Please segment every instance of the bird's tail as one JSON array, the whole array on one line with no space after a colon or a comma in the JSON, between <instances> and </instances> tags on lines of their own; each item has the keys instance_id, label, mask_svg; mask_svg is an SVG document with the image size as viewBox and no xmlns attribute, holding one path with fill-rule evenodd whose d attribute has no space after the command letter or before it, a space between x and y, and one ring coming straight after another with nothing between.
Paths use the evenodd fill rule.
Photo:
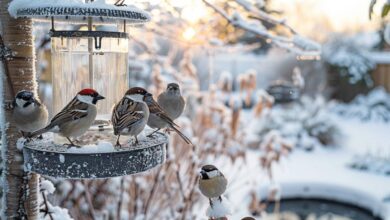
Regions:
<instances>
[{"instance_id":1,"label":"bird's tail","mask_svg":"<svg viewBox=\"0 0 390 220\"><path fill-rule=\"evenodd\" d=\"M193 144L190 139L186 136L174 126L171 126L172 129L184 140L187 144L192 145L193 145Z\"/></svg>"},{"instance_id":2,"label":"bird's tail","mask_svg":"<svg viewBox=\"0 0 390 220\"><path fill-rule=\"evenodd\" d=\"M47 126L47 127L40 129L29 134L28 137L31 138L38 136L49 131L50 129L51 131L51 127Z\"/></svg>"}]
</instances>

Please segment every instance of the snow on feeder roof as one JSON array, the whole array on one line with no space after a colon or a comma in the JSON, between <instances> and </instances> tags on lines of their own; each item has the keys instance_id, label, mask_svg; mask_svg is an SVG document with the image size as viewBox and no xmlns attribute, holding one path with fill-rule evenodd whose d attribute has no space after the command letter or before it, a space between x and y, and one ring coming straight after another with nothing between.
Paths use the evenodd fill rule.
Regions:
<instances>
[{"instance_id":1,"label":"snow on feeder roof","mask_svg":"<svg viewBox=\"0 0 390 220\"><path fill-rule=\"evenodd\" d=\"M25 169L45 176L49 176L57 178L80 179L109 178L143 172L163 163L166 157L166 147L168 140L166 135L158 132L151 137L140 139L136 146L129 145L114 149L110 143L106 142L101 142L96 146L84 146L81 148L73 148L68 149L66 146L53 143L50 139L45 139L42 141L35 141L25 144L23 148L23 152L25 164Z\"/></svg>"},{"instance_id":2,"label":"snow on feeder roof","mask_svg":"<svg viewBox=\"0 0 390 220\"><path fill-rule=\"evenodd\" d=\"M94 23L115 23L119 20L124 20L128 23L137 24L148 22L150 19L150 14L133 6L119 6L108 4L103 0L86 3L82 0L13 0L8 9L10 15L16 18L25 17L46 20L52 17L60 21L70 21L80 23L86 23L88 18L91 18Z\"/></svg>"}]
</instances>

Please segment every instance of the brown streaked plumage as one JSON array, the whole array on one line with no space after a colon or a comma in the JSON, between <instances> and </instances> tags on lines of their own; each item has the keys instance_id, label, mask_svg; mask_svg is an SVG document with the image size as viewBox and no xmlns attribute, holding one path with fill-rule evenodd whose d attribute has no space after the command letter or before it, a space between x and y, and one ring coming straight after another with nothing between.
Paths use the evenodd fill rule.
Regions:
<instances>
[{"instance_id":1,"label":"brown streaked plumage","mask_svg":"<svg viewBox=\"0 0 390 220\"><path fill-rule=\"evenodd\" d=\"M83 89L56 115L52 119L50 123L44 128L34 132L29 137L33 137L49 131L56 133L58 133L62 136L66 137L71 144L75 146L70 138L73 137L74 138L80 136L86 132L95 120L97 114L97 110L95 105L98 100L104 99L104 97L98 94L95 90L91 89Z\"/></svg>"},{"instance_id":2,"label":"brown streaked plumage","mask_svg":"<svg viewBox=\"0 0 390 220\"><path fill-rule=\"evenodd\" d=\"M146 125L147 121L149 117L149 110L144 100L144 96L152 96L146 90L140 87L134 87L129 89L121 100L114 108L112 114L112 121L114 130L114 134L118 136L116 143L117 146L121 146L119 140L121 135L129 135L135 137L135 143L138 143L137 135L142 132Z\"/></svg>"},{"instance_id":3,"label":"brown streaked plumage","mask_svg":"<svg viewBox=\"0 0 390 220\"><path fill-rule=\"evenodd\" d=\"M172 129L188 144L189 144L193 145L190 139L183 134L177 127L179 127L164 111L159 105L153 98L152 96L145 96L145 101L148 106L150 113L149 118L147 123L149 127L156 129L154 132L149 135L149 136L163 128L167 127Z\"/></svg>"}]
</instances>

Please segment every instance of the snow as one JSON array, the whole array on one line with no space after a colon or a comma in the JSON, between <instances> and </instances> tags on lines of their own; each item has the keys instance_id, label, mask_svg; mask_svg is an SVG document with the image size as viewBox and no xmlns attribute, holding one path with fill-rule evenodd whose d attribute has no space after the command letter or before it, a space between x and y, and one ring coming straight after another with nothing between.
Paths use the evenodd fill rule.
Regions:
<instances>
[{"instance_id":1,"label":"snow","mask_svg":"<svg viewBox=\"0 0 390 220\"><path fill-rule=\"evenodd\" d=\"M63 154L59 154L59 157L60 163L64 163L65 162L65 158Z\"/></svg>"},{"instance_id":2,"label":"snow","mask_svg":"<svg viewBox=\"0 0 390 220\"><path fill-rule=\"evenodd\" d=\"M119 7L111 4L107 4L105 0L99 0L87 3L83 0L33 0L35 1L27 0L13 0L7 9L12 17L16 18L18 10L23 9L34 9L51 8L49 9L58 8L71 8L83 10L84 9L104 9L130 12L134 12L142 14L146 19L144 20L139 19L137 22L145 22L150 20L150 15L146 12L133 6L123 6ZM46 15L35 15L31 17L39 17L46 18ZM69 18L73 17L76 18L78 17L75 15L71 15ZM103 14L98 17L105 17ZM130 22L135 20L131 19ZM56 16L54 17L60 16L60 14ZM96 17L95 15L91 17Z\"/></svg>"},{"instance_id":3,"label":"snow","mask_svg":"<svg viewBox=\"0 0 390 220\"><path fill-rule=\"evenodd\" d=\"M29 142L23 142L26 140L22 138L20 140L20 147L22 150L23 145L36 150L41 150L49 152L64 153L82 154L105 153L133 150L136 149L141 149L160 144L167 141L167 137L164 135L159 135L157 134L150 138L145 136L153 131L150 129L145 129L138 137L139 143L135 146L133 138L126 136L122 136L121 141L123 146L121 147L114 146L114 140L116 140L116 136L110 136L110 140L100 140L95 144L87 144L80 147L64 145L57 143L53 140L53 134L49 133L43 135L44 139L42 140L34 139ZM61 164L65 161L62 154L59 154ZM127 137L127 144L123 144L125 137ZM87 138L94 139L94 137L89 137Z\"/></svg>"},{"instance_id":4,"label":"snow","mask_svg":"<svg viewBox=\"0 0 390 220\"><path fill-rule=\"evenodd\" d=\"M321 97L311 98L304 96L299 102L286 106L275 106L269 111L264 112L262 117L254 117L249 123L247 129L250 139L247 144L252 147L260 147L262 150L266 146L270 145L274 147L282 146L286 147L290 145L309 150L315 147L333 147L337 146L342 134L340 130L336 127L335 122L327 113L325 100ZM255 136L255 135L257 135L257 141Z\"/></svg>"},{"instance_id":5,"label":"snow","mask_svg":"<svg viewBox=\"0 0 390 220\"><path fill-rule=\"evenodd\" d=\"M390 204L387 199L390 195L390 178L379 172L361 171L355 170L350 168L351 161L356 161L356 153L375 151L380 150L382 159L388 155L390 151L390 138L388 134L390 128L390 124L379 124L375 122L365 123L352 119L339 118L336 114L337 123L346 134L346 140L342 148L317 148L310 153L298 150L294 151L287 159L283 159L280 164L275 165L273 170L274 180L280 184L282 191L281 198L320 198L334 200L353 204L370 210L376 215L380 216L384 219L390 219ZM263 196L272 183L263 183L261 189ZM388 159L387 162L381 165L389 167ZM375 166L374 162L369 166Z\"/></svg>"},{"instance_id":6,"label":"snow","mask_svg":"<svg viewBox=\"0 0 390 220\"><path fill-rule=\"evenodd\" d=\"M351 103L347 104L334 102L329 107L331 111L336 113L343 117L350 118L354 118L365 121L390 122L390 94L382 87L377 87L370 92L366 95L358 95Z\"/></svg>"},{"instance_id":7,"label":"snow","mask_svg":"<svg viewBox=\"0 0 390 220\"><path fill-rule=\"evenodd\" d=\"M70 148L65 152L70 153L103 153L112 152L115 150L113 145L112 144L112 143L105 141L100 141L95 145L86 145L79 148L80 147L72 147Z\"/></svg>"},{"instance_id":8,"label":"snow","mask_svg":"<svg viewBox=\"0 0 390 220\"><path fill-rule=\"evenodd\" d=\"M293 43L302 48L305 50L310 51L321 51L321 45L318 43L314 41L299 35L294 35L293 38Z\"/></svg>"},{"instance_id":9,"label":"snow","mask_svg":"<svg viewBox=\"0 0 390 220\"><path fill-rule=\"evenodd\" d=\"M371 60L377 64L389 64L390 62L390 52L386 51L370 51L369 53L368 51L368 56Z\"/></svg>"},{"instance_id":10,"label":"snow","mask_svg":"<svg viewBox=\"0 0 390 220\"><path fill-rule=\"evenodd\" d=\"M44 180L40 182L40 187L41 191L48 191L46 192L50 194L54 193L55 189L55 188L52 182L48 180Z\"/></svg>"},{"instance_id":11,"label":"snow","mask_svg":"<svg viewBox=\"0 0 390 220\"><path fill-rule=\"evenodd\" d=\"M342 76L347 76L351 84L354 84L361 80L365 82L369 85L372 83L371 79L368 73L375 68L375 62L370 58L368 51L372 48L367 48L360 45L356 38L350 37L339 36L335 36L324 44L322 52L323 57L326 62L333 66L340 68L344 68L348 71L344 72L341 72Z\"/></svg>"},{"instance_id":12,"label":"snow","mask_svg":"<svg viewBox=\"0 0 390 220\"><path fill-rule=\"evenodd\" d=\"M231 205L227 199L228 198L226 198L222 196L222 200L221 202L218 198L214 198L213 197L212 202L213 205L208 208L206 212L206 215L211 218L217 218L226 217L231 214Z\"/></svg>"}]
</instances>

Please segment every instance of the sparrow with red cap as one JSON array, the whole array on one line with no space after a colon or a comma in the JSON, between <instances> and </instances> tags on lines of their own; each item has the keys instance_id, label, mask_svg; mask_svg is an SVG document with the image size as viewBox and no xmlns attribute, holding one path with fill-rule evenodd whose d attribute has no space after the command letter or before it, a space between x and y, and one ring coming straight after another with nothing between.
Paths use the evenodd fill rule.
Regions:
<instances>
[{"instance_id":1,"label":"sparrow with red cap","mask_svg":"<svg viewBox=\"0 0 390 220\"><path fill-rule=\"evenodd\" d=\"M96 117L97 113L96 102L105 98L94 90L89 88L81 90L61 111L52 118L50 123L44 128L34 132L29 136L32 137L37 136L47 132L52 132L57 133L65 138L69 141L71 145L76 146L70 138L74 138L78 137L82 135L87 131L94 121Z\"/></svg>"}]
</instances>

